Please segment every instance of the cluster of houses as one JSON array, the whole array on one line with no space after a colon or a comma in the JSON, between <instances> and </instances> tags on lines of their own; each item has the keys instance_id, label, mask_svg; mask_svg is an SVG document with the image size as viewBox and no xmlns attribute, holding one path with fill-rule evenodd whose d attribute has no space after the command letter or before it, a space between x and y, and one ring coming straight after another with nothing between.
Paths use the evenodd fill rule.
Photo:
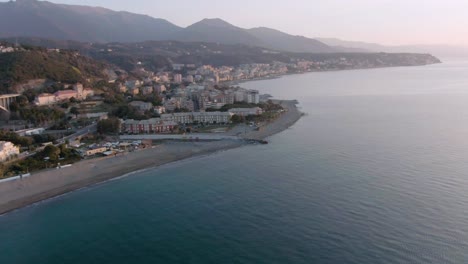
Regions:
<instances>
[{"instance_id":1,"label":"cluster of houses","mask_svg":"<svg viewBox=\"0 0 468 264\"><path fill-rule=\"evenodd\" d=\"M7 46L0 45L0 53L10 53L15 51L15 48Z\"/></svg>"},{"instance_id":2,"label":"cluster of houses","mask_svg":"<svg viewBox=\"0 0 468 264\"><path fill-rule=\"evenodd\" d=\"M50 105L69 100L72 98L79 100L83 100L89 97L94 95L94 90L90 88L86 88L80 83L72 85L72 89L61 90L56 92L53 94L47 93L43 93L37 96L35 100L35 104L39 106ZM69 84L68 88L71 86Z\"/></svg>"},{"instance_id":3,"label":"cluster of houses","mask_svg":"<svg viewBox=\"0 0 468 264\"><path fill-rule=\"evenodd\" d=\"M140 101L133 101L129 103L133 107L142 112L153 110L158 114L171 113L179 109L183 109L189 112L204 111L208 109L219 109L228 104L233 104L237 102L256 104L260 103L260 95L258 90L250 90L238 87L233 87L226 89L217 89L213 86L209 86L193 84L187 86L181 85L174 89L168 90L160 88L165 86L157 84L154 88L151 86L133 86L133 90L137 89L151 92L158 95L162 98L162 105L154 107L151 103ZM124 88L119 91L125 90Z\"/></svg>"},{"instance_id":4,"label":"cluster of houses","mask_svg":"<svg viewBox=\"0 0 468 264\"><path fill-rule=\"evenodd\" d=\"M20 154L20 150L18 146L16 146L12 143L7 141L0 141L0 162L4 162Z\"/></svg>"},{"instance_id":5,"label":"cluster of houses","mask_svg":"<svg viewBox=\"0 0 468 264\"><path fill-rule=\"evenodd\" d=\"M249 64L244 64L237 67L226 66L216 67L209 65L204 65L197 68L192 64L173 64L173 69L177 71L180 70L185 70L188 74L184 77L179 74L174 76L174 81L179 83L183 81L189 82L192 81L199 82L203 80L206 83L212 83L216 84L222 82L235 81L273 76L285 74L287 73L289 64L279 62L275 62L271 64L261 64L257 63Z\"/></svg>"}]
</instances>

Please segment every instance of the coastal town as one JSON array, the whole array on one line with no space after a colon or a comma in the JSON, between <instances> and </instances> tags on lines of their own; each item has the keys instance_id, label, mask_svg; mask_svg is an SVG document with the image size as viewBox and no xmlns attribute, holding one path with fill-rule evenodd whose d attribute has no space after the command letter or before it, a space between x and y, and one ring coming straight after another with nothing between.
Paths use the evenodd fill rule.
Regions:
<instances>
[{"instance_id":1,"label":"coastal town","mask_svg":"<svg viewBox=\"0 0 468 264\"><path fill-rule=\"evenodd\" d=\"M50 168L61 168L66 165L85 159L107 156L113 156L151 146L154 140L210 140L231 139L248 140L248 132L261 130L264 126L277 118L286 110L279 101L272 101L269 95L262 95L256 90L243 89L234 82L262 78L270 78L288 73L288 65L274 63L241 65L237 67L216 67L209 65L172 64L172 70L156 72L146 71L143 67L131 74L116 74L106 79L73 83L55 82L48 80L29 80L24 84L19 85L21 93L0 95L0 107L2 111L2 120L0 124L0 158L2 162L0 178L10 179L39 170ZM19 48L2 46L0 50L5 53L18 51ZM153 135L152 139L143 143L138 135ZM47 50L48 53L61 52L57 50ZM307 67L307 65L299 64L294 67Z\"/></svg>"},{"instance_id":2,"label":"coastal town","mask_svg":"<svg viewBox=\"0 0 468 264\"><path fill-rule=\"evenodd\" d=\"M289 128L303 116L296 100L281 100L255 90L242 87L243 82L255 80L276 78L289 74L312 72L400 66L423 65L439 62L435 57L425 54L346 53L314 54L283 53L267 49L214 44L158 42L133 46L129 44L92 44L90 49L79 50L15 44L0 42L0 65L0 191L7 199L0 206L0 213L139 170L197 156L252 144L268 144L267 138ZM138 49L147 50L140 54Z\"/></svg>"}]
</instances>

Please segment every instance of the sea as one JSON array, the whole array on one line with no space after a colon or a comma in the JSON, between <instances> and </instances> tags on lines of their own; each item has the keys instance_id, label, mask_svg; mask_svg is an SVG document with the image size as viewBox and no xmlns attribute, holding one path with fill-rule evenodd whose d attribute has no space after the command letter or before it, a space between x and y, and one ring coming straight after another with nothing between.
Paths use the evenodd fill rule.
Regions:
<instances>
[{"instance_id":1,"label":"sea","mask_svg":"<svg viewBox=\"0 0 468 264\"><path fill-rule=\"evenodd\" d=\"M277 98L297 99L305 116L289 129L268 139L269 145L252 145L186 160L143 171L46 201L0 216L0 264L143 263L236 263L241 264L308 263L378 264L383 263L459 264L468 263L468 60L451 60L441 64L418 67L404 67L313 73L286 76L282 78L244 83L243 87L260 90Z\"/></svg>"}]
</instances>

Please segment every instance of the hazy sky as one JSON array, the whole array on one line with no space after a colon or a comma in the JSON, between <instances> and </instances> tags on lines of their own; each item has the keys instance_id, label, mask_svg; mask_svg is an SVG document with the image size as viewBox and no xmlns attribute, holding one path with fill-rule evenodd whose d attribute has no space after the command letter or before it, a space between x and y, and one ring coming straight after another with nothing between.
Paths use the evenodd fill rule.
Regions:
<instances>
[{"instance_id":1,"label":"hazy sky","mask_svg":"<svg viewBox=\"0 0 468 264\"><path fill-rule=\"evenodd\" d=\"M289 33L311 37L335 37L348 40L358 40L388 44L459 44L468 45L468 0L55 0L50 0L55 3L78 4L106 7L115 10L122 10L149 15L166 19L180 26L186 26L202 19L218 17L238 26L247 28L261 26L275 28Z\"/></svg>"}]
</instances>

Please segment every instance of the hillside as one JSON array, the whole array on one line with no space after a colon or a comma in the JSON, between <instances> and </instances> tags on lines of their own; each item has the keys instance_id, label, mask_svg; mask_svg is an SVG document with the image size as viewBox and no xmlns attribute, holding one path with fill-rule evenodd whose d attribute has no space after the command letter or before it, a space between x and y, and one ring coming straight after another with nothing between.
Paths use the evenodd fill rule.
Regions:
<instances>
[{"instance_id":1,"label":"hillside","mask_svg":"<svg viewBox=\"0 0 468 264\"><path fill-rule=\"evenodd\" d=\"M208 42L226 44L241 44L253 46L264 46L262 41L245 30L220 19L205 19L182 30L178 36L176 36L175 40L187 42Z\"/></svg>"},{"instance_id":2,"label":"hillside","mask_svg":"<svg viewBox=\"0 0 468 264\"><path fill-rule=\"evenodd\" d=\"M71 51L61 51L42 49L44 48L20 47L17 51L8 53L0 53L0 93L5 93L18 92L15 87L17 84L21 84L30 80L39 79L44 79L67 83L84 82L88 79L96 80L99 79L104 79L107 77L103 70L109 67L105 64L87 57L81 56L79 53Z\"/></svg>"},{"instance_id":3,"label":"hillside","mask_svg":"<svg viewBox=\"0 0 468 264\"><path fill-rule=\"evenodd\" d=\"M293 52L312 53L328 53L339 52L343 50L333 48L317 40L308 38L301 36L295 36L287 34L277 30L261 27L263 28L255 28L247 30L250 34L255 36L260 39L265 47L277 50L281 50Z\"/></svg>"},{"instance_id":4,"label":"hillside","mask_svg":"<svg viewBox=\"0 0 468 264\"><path fill-rule=\"evenodd\" d=\"M163 41L150 41L138 43L121 43L93 44L74 41L61 41L36 38L18 38L18 43L49 48L71 49L79 51L83 55L91 57L96 60L115 65L127 71L142 67L149 71L170 70L173 63L221 66L237 66L242 64L283 62L288 63L306 60L324 63L328 61L335 61L334 65L341 64L340 68L322 68L328 69L380 67L425 65L440 62L438 59L428 54L421 54L399 53L394 54L388 53L304 53L278 52L270 49L241 45L231 45L216 43ZM335 63L343 59L347 63Z\"/></svg>"},{"instance_id":5,"label":"hillside","mask_svg":"<svg viewBox=\"0 0 468 264\"><path fill-rule=\"evenodd\" d=\"M0 37L14 37L18 36L39 37L57 39L65 39L82 41L99 42L124 42L171 39L173 35L182 29L165 20L154 18L144 15L133 14L128 12L118 12L103 8L97 7L57 4L51 3L46 1L26 0L19 0L2 3L0 3Z\"/></svg>"}]
</instances>

